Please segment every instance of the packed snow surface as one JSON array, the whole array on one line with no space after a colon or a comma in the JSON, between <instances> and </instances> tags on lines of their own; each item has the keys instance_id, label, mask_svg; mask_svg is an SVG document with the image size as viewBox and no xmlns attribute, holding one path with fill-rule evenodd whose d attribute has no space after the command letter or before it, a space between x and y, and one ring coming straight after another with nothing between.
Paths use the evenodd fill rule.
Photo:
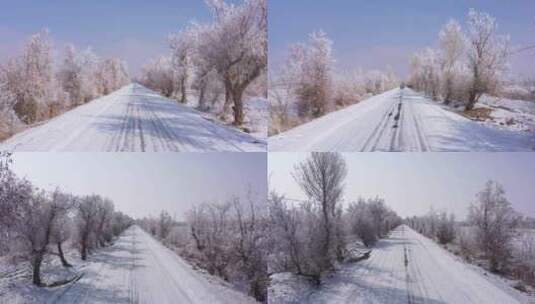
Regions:
<instances>
[{"instance_id":1,"label":"packed snow surface","mask_svg":"<svg viewBox=\"0 0 535 304\"><path fill-rule=\"evenodd\" d=\"M117 91L69 111L39 126L33 127L10 138L0 144L0 150L21 151L178 151L266 151L266 142L231 127L203 117L202 113L164 97L138 84L130 84Z\"/></svg>"},{"instance_id":2,"label":"packed snow surface","mask_svg":"<svg viewBox=\"0 0 535 304\"><path fill-rule=\"evenodd\" d=\"M281 287L270 291L270 298L276 303L294 302L307 303L459 303L471 304L469 303L501 304L528 303L528 299L518 291L509 286L497 276L486 273L481 269L465 263L459 258L446 251L433 241L423 236L403 224L394 230L390 237L379 241L373 250L369 259L343 266L341 270L325 280L319 289L309 288L304 290L302 282L294 293ZM282 280L288 280L283 275Z\"/></svg>"},{"instance_id":3,"label":"packed snow surface","mask_svg":"<svg viewBox=\"0 0 535 304\"><path fill-rule=\"evenodd\" d=\"M256 303L254 299L232 289L219 279L196 271L192 267L173 252L154 239L147 233L137 226L127 229L111 247L102 250L90 256L87 264L79 270L84 274L80 280L60 287L50 288L39 288L31 285L30 280L26 281L26 288L19 287L19 292L10 296L10 303L162 303L220 303L227 304Z\"/></svg>"},{"instance_id":4,"label":"packed snow surface","mask_svg":"<svg viewBox=\"0 0 535 304\"><path fill-rule=\"evenodd\" d=\"M348 108L334 112L285 132L269 138L269 151L430 151L535 151L535 135L531 132L511 131L476 122L451 111L408 88L402 89L397 88L365 100Z\"/></svg>"}]
</instances>

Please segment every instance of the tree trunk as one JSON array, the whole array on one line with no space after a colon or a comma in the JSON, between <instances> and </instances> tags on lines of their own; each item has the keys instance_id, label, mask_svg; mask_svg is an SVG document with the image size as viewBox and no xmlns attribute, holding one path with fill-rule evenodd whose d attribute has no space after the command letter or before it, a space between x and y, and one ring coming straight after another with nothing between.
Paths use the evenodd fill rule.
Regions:
<instances>
[{"instance_id":1,"label":"tree trunk","mask_svg":"<svg viewBox=\"0 0 535 304\"><path fill-rule=\"evenodd\" d=\"M234 120L233 124L237 126L239 126L243 124L244 116L242 99L243 91L242 89L238 88L232 92L233 107L234 115Z\"/></svg>"},{"instance_id":2,"label":"tree trunk","mask_svg":"<svg viewBox=\"0 0 535 304\"><path fill-rule=\"evenodd\" d=\"M201 253L204 250L205 246L203 245L202 244L195 231L195 228L192 227L191 233L192 231L192 237L194 238L197 250L199 250Z\"/></svg>"},{"instance_id":3,"label":"tree trunk","mask_svg":"<svg viewBox=\"0 0 535 304\"><path fill-rule=\"evenodd\" d=\"M205 101L205 86L201 86L199 89L199 93L198 106L201 111L205 111L206 110Z\"/></svg>"},{"instance_id":4,"label":"tree trunk","mask_svg":"<svg viewBox=\"0 0 535 304\"><path fill-rule=\"evenodd\" d=\"M491 256L490 261L490 271L494 273L498 272L499 269L497 259L495 257Z\"/></svg>"},{"instance_id":5,"label":"tree trunk","mask_svg":"<svg viewBox=\"0 0 535 304\"><path fill-rule=\"evenodd\" d=\"M81 259L85 261L87 258L87 240L84 236L81 242Z\"/></svg>"},{"instance_id":6,"label":"tree trunk","mask_svg":"<svg viewBox=\"0 0 535 304\"><path fill-rule=\"evenodd\" d=\"M465 111L468 111L473 109L477 100L477 95L475 92L475 90L471 90L469 94L469 97L468 102L465 107Z\"/></svg>"},{"instance_id":7,"label":"tree trunk","mask_svg":"<svg viewBox=\"0 0 535 304\"><path fill-rule=\"evenodd\" d=\"M263 285L259 278L253 278L252 282L250 284L250 290L252 295L253 293L254 298L260 302L265 302L266 294L265 296Z\"/></svg>"},{"instance_id":8,"label":"tree trunk","mask_svg":"<svg viewBox=\"0 0 535 304\"><path fill-rule=\"evenodd\" d=\"M180 87L181 94L180 103L185 103L187 102L186 91L186 81L187 80L183 79L181 81L181 89Z\"/></svg>"},{"instance_id":9,"label":"tree trunk","mask_svg":"<svg viewBox=\"0 0 535 304\"><path fill-rule=\"evenodd\" d=\"M451 103L452 91L453 87L452 80L448 77L447 81L446 82L446 92L444 102L444 104L448 105Z\"/></svg>"},{"instance_id":10,"label":"tree trunk","mask_svg":"<svg viewBox=\"0 0 535 304\"><path fill-rule=\"evenodd\" d=\"M480 85L479 69L477 64L473 69L473 81L472 85L470 89L468 102L465 108L466 111L471 110L474 108L476 101L477 103L478 96L480 89L481 83Z\"/></svg>"},{"instance_id":11,"label":"tree trunk","mask_svg":"<svg viewBox=\"0 0 535 304\"><path fill-rule=\"evenodd\" d=\"M43 257L43 253L39 252L40 253L35 254L34 258L32 262L33 270L33 284L40 287L43 286L40 275L40 270L42 262Z\"/></svg>"},{"instance_id":12,"label":"tree trunk","mask_svg":"<svg viewBox=\"0 0 535 304\"><path fill-rule=\"evenodd\" d=\"M228 111L230 107L231 102L230 93L230 87L229 89L226 85L225 87L225 100L223 108L223 114L222 112L223 118L228 112Z\"/></svg>"},{"instance_id":13,"label":"tree trunk","mask_svg":"<svg viewBox=\"0 0 535 304\"><path fill-rule=\"evenodd\" d=\"M58 253L63 266L66 267L73 267L71 266L73 265L69 264L64 255L62 247L62 243L60 242L57 243Z\"/></svg>"}]
</instances>

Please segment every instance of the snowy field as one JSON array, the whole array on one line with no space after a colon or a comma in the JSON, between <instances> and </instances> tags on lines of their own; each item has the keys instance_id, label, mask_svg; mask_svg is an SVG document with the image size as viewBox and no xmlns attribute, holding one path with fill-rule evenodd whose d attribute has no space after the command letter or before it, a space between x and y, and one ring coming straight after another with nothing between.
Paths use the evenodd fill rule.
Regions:
<instances>
[{"instance_id":1,"label":"snowy field","mask_svg":"<svg viewBox=\"0 0 535 304\"><path fill-rule=\"evenodd\" d=\"M90 257L88 262L82 266L74 265L83 275L78 281L64 286L52 288L39 288L32 285L29 279L22 279L14 280L13 275L7 274L0 277L0 303L182 303L256 303L255 300L232 289L220 279L198 272L173 252L162 245L139 227L133 226L124 232L120 238L110 247L101 250Z\"/></svg>"},{"instance_id":2,"label":"snowy field","mask_svg":"<svg viewBox=\"0 0 535 304\"><path fill-rule=\"evenodd\" d=\"M535 151L535 134L530 132L514 131L497 127L487 123L474 121L453 112L410 89L401 89L397 88L370 98L342 110L334 112L268 139L270 151L339 151L343 152L356 151Z\"/></svg>"},{"instance_id":3,"label":"snowy field","mask_svg":"<svg viewBox=\"0 0 535 304\"><path fill-rule=\"evenodd\" d=\"M517 100L484 95L476 106L476 108L489 108L491 111L489 115L490 117L485 122L496 125L501 128L517 131L527 131L535 133L535 102L533 101Z\"/></svg>"},{"instance_id":4,"label":"snowy field","mask_svg":"<svg viewBox=\"0 0 535 304\"><path fill-rule=\"evenodd\" d=\"M0 150L19 151L173 151L265 151L266 147L265 141L213 120L206 119L201 113L162 96L137 84L130 84L113 93L90 102L61 115L43 124L24 131L0 143Z\"/></svg>"},{"instance_id":5,"label":"snowy field","mask_svg":"<svg viewBox=\"0 0 535 304\"><path fill-rule=\"evenodd\" d=\"M403 225L394 230L389 238L380 240L373 250L369 259L353 264L346 265L330 277L325 279L320 289L315 289L305 282L291 277L289 274L277 274L273 278L274 285L269 289L270 303L437 303L493 303L500 304L529 303L529 298L511 287L502 279L475 266L466 264L459 258L446 251L433 241L419 234L407 226ZM284 286L279 283L285 282Z\"/></svg>"}]
</instances>

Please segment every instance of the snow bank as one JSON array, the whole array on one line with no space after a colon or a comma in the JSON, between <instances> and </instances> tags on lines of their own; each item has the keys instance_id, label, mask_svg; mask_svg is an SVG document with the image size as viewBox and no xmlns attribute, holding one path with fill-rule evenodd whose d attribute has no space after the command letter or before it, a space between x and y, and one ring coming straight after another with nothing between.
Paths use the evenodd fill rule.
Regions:
<instances>
[{"instance_id":1,"label":"snow bank","mask_svg":"<svg viewBox=\"0 0 535 304\"><path fill-rule=\"evenodd\" d=\"M490 118L485 122L490 124L499 126L499 127L515 131L525 131L534 133L535 137L535 102L531 101L508 99L484 95L476 106L477 107L485 107L491 109Z\"/></svg>"}]
</instances>

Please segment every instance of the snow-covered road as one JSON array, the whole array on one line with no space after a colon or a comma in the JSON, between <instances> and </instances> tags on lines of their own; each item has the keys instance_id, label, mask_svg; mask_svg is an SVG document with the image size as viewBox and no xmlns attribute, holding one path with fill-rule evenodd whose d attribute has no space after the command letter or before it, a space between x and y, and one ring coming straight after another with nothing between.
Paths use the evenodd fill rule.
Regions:
<instances>
[{"instance_id":1,"label":"snow-covered road","mask_svg":"<svg viewBox=\"0 0 535 304\"><path fill-rule=\"evenodd\" d=\"M192 151L265 151L266 143L236 129L207 119L201 113L163 97L137 84L130 84L117 91L69 111L41 125L25 130L0 144L0 150L19 151Z\"/></svg>"},{"instance_id":2,"label":"snow-covered road","mask_svg":"<svg viewBox=\"0 0 535 304\"><path fill-rule=\"evenodd\" d=\"M212 282L205 276L200 274L173 252L162 245L137 226L132 226L117 240L114 245L101 251L90 257L89 264L83 270L84 275L79 281L60 288L49 296L47 303L195 303L256 303L254 300L224 285L216 279Z\"/></svg>"},{"instance_id":3,"label":"snow-covered road","mask_svg":"<svg viewBox=\"0 0 535 304\"><path fill-rule=\"evenodd\" d=\"M342 110L334 112L285 132L269 138L269 151L339 151L344 152L357 151L535 151L535 137L533 133L504 130L478 123L446 109L410 89L394 89L368 99Z\"/></svg>"},{"instance_id":4,"label":"snow-covered road","mask_svg":"<svg viewBox=\"0 0 535 304\"><path fill-rule=\"evenodd\" d=\"M322 287L308 296L307 303L459 303L477 303L496 304L504 303L513 304L527 301L522 294L508 286L497 277L490 274L484 274L482 270L467 264L445 250L431 240L423 236L403 224L393 231L389 238L381 240L373 250L369 259L343 268L340 272L328 279Z\"/></svg>"}]
</instances>

